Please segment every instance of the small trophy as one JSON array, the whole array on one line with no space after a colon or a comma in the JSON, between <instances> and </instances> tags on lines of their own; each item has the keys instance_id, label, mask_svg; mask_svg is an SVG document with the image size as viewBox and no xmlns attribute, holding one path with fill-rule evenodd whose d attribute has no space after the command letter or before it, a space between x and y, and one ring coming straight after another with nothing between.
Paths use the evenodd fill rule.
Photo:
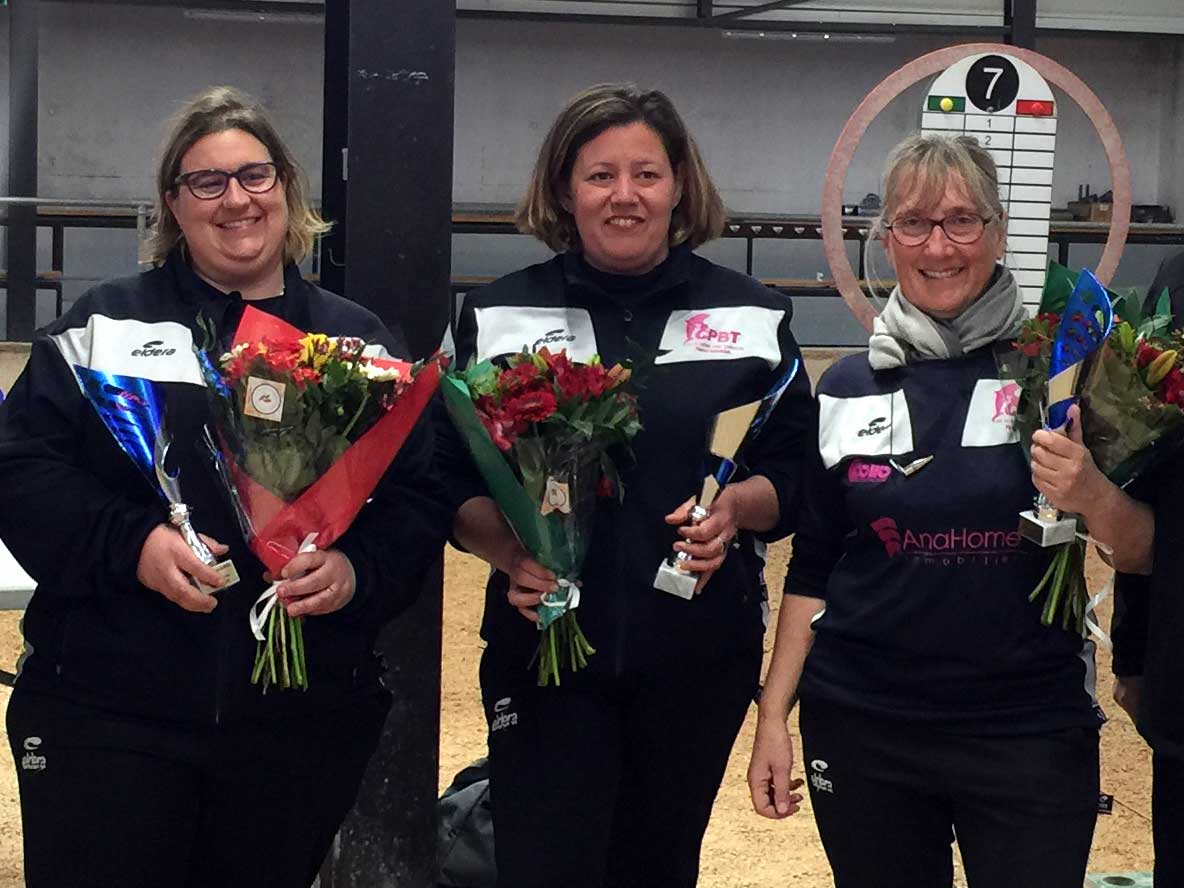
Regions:
<instances>
[{"instance_id":1,"label":"small trophy","mask_svg":"<svg viewBox=\"0 0 1184 888\"><path fill-rule=\"evenodd\" d=\"M225 582L218 588L211 587L193 578L190 579L202 593L209 594L234 586L240 578L232 561L228 559L220 562L196 532L190 521L188 506L182 500L179 485L179 473L169 474L165 467L172 436L162 427L157 430L154 448L154 469L159 488L169 506L169 523L179 531L185 542L201 561L215 570Z\"/></svg>"},{"instance_id":2,"label":"small trophy","mask_svg":"<svg viewBox=\"0 0 1184 888\"><path fill-rule=\"evenodd\" d=\"M764 398L719 413L713 421L709 441L709 452L721 461L715 473L705 478L697 501L690 511L691 524L700 524L709 517L712 504L735 473L737 466L735 459L742 444L755 439L785 390L796 375L800 364L797 358ZM679 552L664 560L659 566L654 581L654 588L687 600L693 598L698 579L697 575L687 570L686 565L692 558L687 552Z\"/></svg>"},{"instance_id":3,"label":"small trophy","mask_svg":"<svg viewBox=\"0 0 1184 888\"><path fill-rule=\"evenodd\" d=\"M190 524L188 508L181 499L178 474L169 474L165 466L172 440L164 425L164 400L154 382L143 378L112 375L76 365L74 369L82 391L116 441L166 503L169 510L168 522L178 530L187 544L199 559L216 570L225 580L224 589L238 582L239 577L231 560L219 562ZM207 595L219 590L191 578L194 585Z\"/></svg>"},{"instance_id":4,"label":"small trophy","mask_svg":"<svg viewBox=\"0 0 1184 888\"><path fill-rule=\"evenodd\" d=\"M1083 269L1062 314L1062 319L1051 352L1047 390L1047 410L1043 415L1045 429L1062 433L1067 422L1069 408L1076 400L1077 387L1085 361L1103 345L1113 326L1113 309L1106 290L1088 269ZM1042 547L1058 546L1075 540L1078 529L1077 518L1063 515L1040 493L1036 499L1034 508L1020 513L1019 534L1024 538Z\"/></svg>"}]
</instances>

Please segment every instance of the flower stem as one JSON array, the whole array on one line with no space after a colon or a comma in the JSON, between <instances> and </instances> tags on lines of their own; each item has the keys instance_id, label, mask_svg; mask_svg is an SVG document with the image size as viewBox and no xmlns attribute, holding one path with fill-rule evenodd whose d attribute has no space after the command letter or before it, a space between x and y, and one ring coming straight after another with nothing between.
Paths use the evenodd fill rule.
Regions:
<instances>
[{"instance_id":1,"label":"flower stem","mask_svg":"<svg viewBox=\"0 0 1184 888\"><path fill-rule=\"evenodd\" d=\"M359 419L365 406L368 402L370 395L369 389L365 389L362 400L350 421L342 433L342 437L348 439L350 433Z\"/></svg>"}]
</instances>

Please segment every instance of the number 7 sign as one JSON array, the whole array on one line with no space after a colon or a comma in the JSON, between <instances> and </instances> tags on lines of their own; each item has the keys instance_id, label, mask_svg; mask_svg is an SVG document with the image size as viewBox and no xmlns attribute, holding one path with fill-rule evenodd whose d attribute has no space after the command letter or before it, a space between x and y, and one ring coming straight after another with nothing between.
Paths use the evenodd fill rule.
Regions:
<instances>
[{"instance_id":1,"label":"number 7 sign","mask_svg":"<svg viewBox=\"0 0 1184 888\"><path fill-rule=\"evenodd\" d=\"M1057 120L1056 104L1049 85L1037 71L1021 59L1001 54L978 54L959 61L937 77L926 95L922 112L922 131L961 134L973 137L991 153L997 165L1001 201L1008 215L1007 238L1007 262L1023 292L1025 304L1034 309L1039 303L1048 264L1048 241Z\"/></svg>"}]
</instances>

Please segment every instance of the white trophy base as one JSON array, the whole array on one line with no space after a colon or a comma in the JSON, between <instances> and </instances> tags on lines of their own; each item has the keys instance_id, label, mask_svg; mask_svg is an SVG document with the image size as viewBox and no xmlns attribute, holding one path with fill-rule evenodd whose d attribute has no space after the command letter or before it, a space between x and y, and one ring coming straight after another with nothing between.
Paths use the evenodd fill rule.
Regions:
<instances>
[{"instance_id":1,"label":"white trophy base","mask_svg":"<svg viewBox=\"0 0 1184 888\"><path fill-rule=\"evenodd\" d=\"M240 577L232 561L228 559L211 566L214 570L222 576L224 583L221 587L213 587L196 580L192 580L199 590L207 595L215 594L231 587L240 581Z\"/></svg>"},{"instance_id":2,"label":"white trophy base","mask_svg":"<svg viewBox=\"0 0 1184 888\"><path fill-rule=\"evenodd\" d=\"M663 561L659 567L653 583L654 588L687 600L694 598L695 589L698 579L698 575L683 570L668 561Z\"/></svg>"},{"instance_id":3,"label":"white trophy base","mask_svg":"<svg viewBox=\"0 0 1184 888\"><path fill-rule=\"evenodd\" d=\"M1040 518L1035 510L1020 512L1019 534L1024 538L1042 547L1056 546L1071 542L1077 537L1077 522L1075 518L1063 517L1055 521L1051 521Z\"/></svg>"}]
</instances>

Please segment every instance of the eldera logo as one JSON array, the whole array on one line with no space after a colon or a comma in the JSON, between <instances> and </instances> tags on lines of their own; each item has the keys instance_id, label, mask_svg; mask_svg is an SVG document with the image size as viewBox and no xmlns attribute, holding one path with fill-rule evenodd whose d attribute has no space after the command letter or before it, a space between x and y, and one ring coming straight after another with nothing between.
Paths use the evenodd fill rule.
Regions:
<instances>
[{"instance_id":1,"label":"eldera logo","mask_svg":"<svg viewBox=\"0 0 1184 888\"><path fill-rule=\"evenodd\" d=\"M508 697L498 700L493 706L494 716L490 724L490 734L495 733L518 724L518 714L515 712L507 712L513 700Z\"/></svg>"},{"instance_id":2,"label":"eldera logo","mask_svg":"<svg viewBox=\"0 0 1184 888\"><path fill-rule=\"evenodd\" d=\"M876 417L869 422L866 427L860 430L856 435L860 438L879 435L888 430L888 417Z\"/></svg>"},{"instance_id":3,"label":"eldera logo","mask_svg":"<svg viewBox=\"0 0 1184 888\"><path fill-rule=\"evenodd\" d=\"M813 759L810 764L811 769L810 780L811 786L818 792L834 793L833 781L825 777L824 773L829 769L829 765L826 761L818 759Z\"/></svg>"},{"instance_id":4,"label":"eldera logo","mask_svg":"<svg viewBox=\"0 0 1184 888\"><path fill-rule=\"evenodd\" d=\"M42 743L42 738L35 736L24 738L23 745L25 752L21 760L21 770L32 771L46 770L47 758L37 753Z\"/></svg>"},{"instance_id":5,"label":"eldera logo","mask_svg":"<svg viewBox=\"0 0 1184 888\"><path fill-rule=\"evenodd\" d=\"M576 340L576 336L564 329L560 328L545 332L544 335L535 341L532 347L532 352L537 352L540 347L545 347L555 345L563 346Z\"/></svg>"},{"instance_id":6,"label":"eldera logo","mask_svg":"<svg viewBox=\"0 0 1184 888\"><path fill-rule=\"evenodd\" d=\"M157 357L170 356L176 354L176 349L172 348L166 347L164 342L159 340L153 340L143 344L140 348L132 350L131 356L136 357Z\"/></svg>"}]
</instances>

